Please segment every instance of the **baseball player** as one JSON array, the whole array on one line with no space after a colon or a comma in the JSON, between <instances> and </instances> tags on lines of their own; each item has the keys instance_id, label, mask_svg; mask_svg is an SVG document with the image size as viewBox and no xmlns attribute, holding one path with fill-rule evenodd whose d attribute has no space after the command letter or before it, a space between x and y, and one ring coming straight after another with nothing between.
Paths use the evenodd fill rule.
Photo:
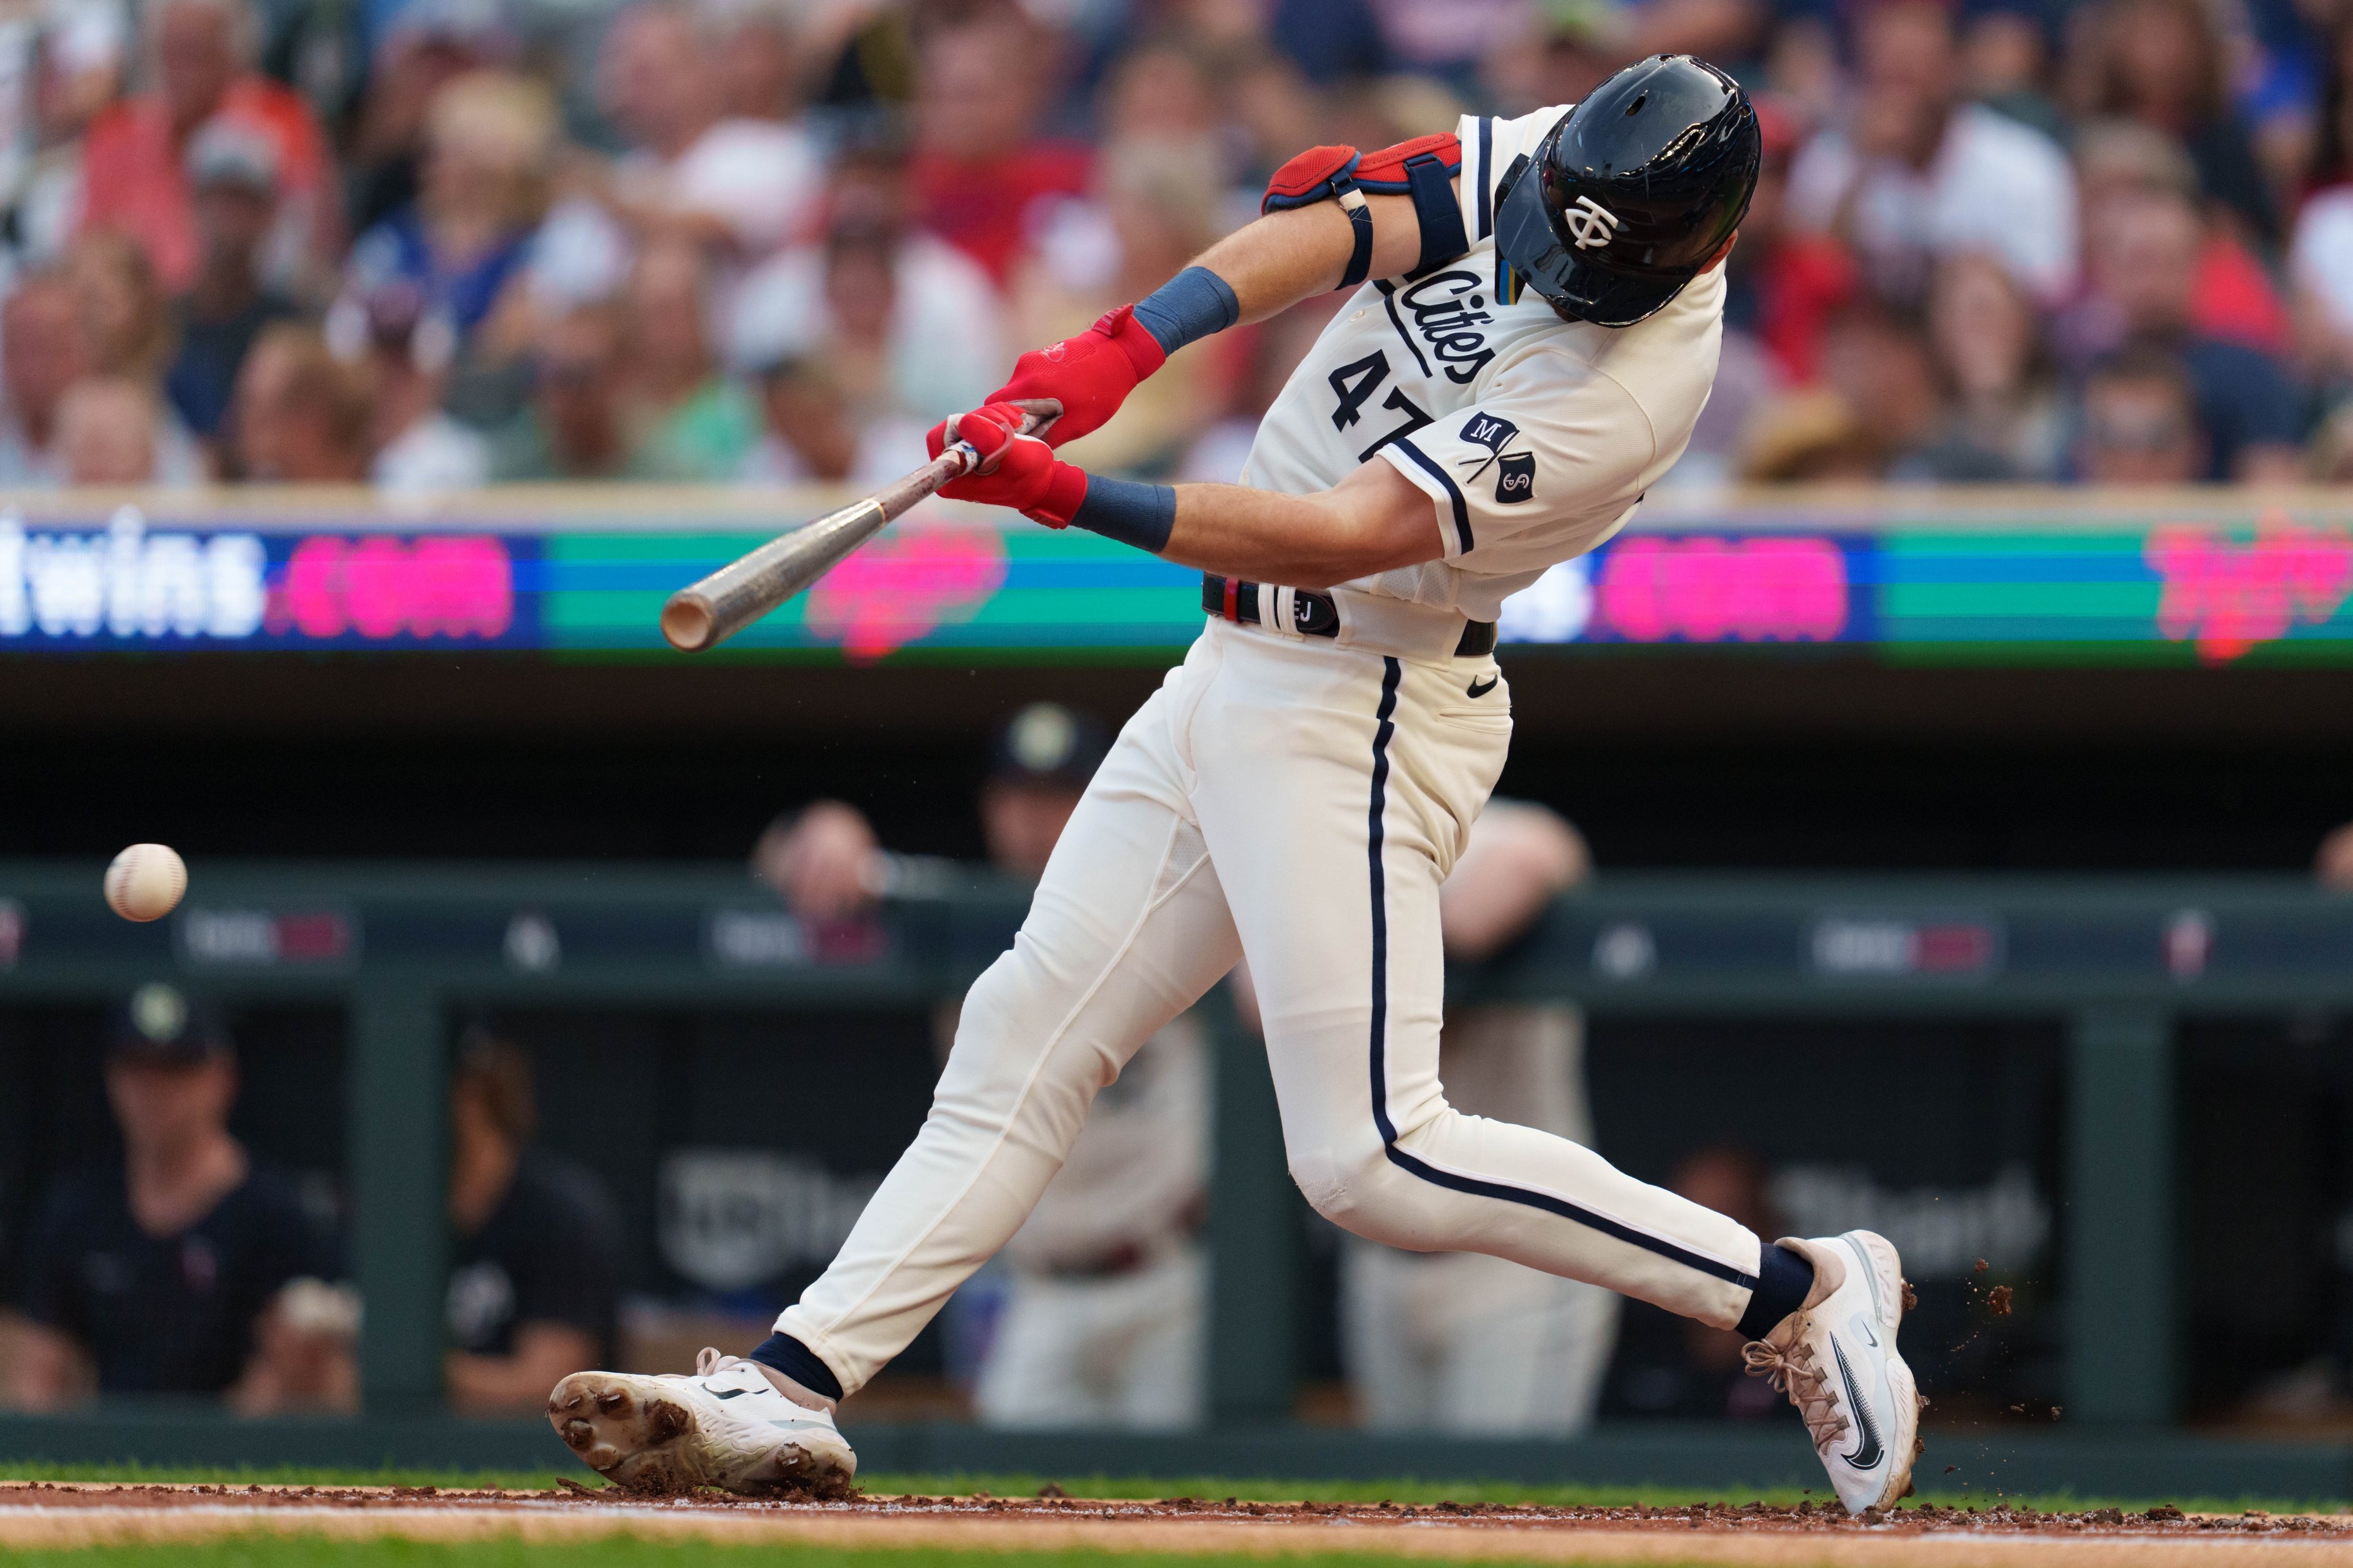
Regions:
<instances>
[{"instance_id":1,"label":"baseball player","mask_svg":"<svg viewBox=\"0 0 2353 1568\"><path fill-rule=\"evenodd\" d=\"M1756 180L1759 134L1743 90L1701 61L1662 55L1628 67L1572 109L1484 119L1377 152L1314 148L1278 171L1263 215L1146 299L1019 363L994 401L932 433L973 444L983 468L944 492L1102 533L1205 572L1205 633L1124 730L1056 847L1018 941L973 986L926 1124L871 1200L837 1258L746 1361L706 1352L694 1376L575 1373L551 1394L550 1421L586 1463L630 1485L842 1488L855 1467L832 1412L907 1343L961 1281L1013 1235L1073 1143L1092 1098L1140 1045L1246 955L1258 986L1292 1173L1314 1208L1347 1230L1409 1250L1482 1251L1745 1332L1747 1360L1798 1405L1839 1497L1857 1512L1909 1491L1919 1398L1894 1342L1905 1295L1895 1249L1871 1232L1767 1244L1736 1222L1624 1175L1574 1142L1451 1108L1437 1078L1443 976L1438 892L1502 768L1512 725L1493 625L1504 596L1611 535L1685 447L1715 370L1726 255ZM1240 485L1156 485L1087 475L1052 450L1112 418L1124 395L1183 344L1337 286L1353 291L1263 421ZM1046 440L1017 437L1016 399L1059 405Z\"/></svg>"}]
</instances>

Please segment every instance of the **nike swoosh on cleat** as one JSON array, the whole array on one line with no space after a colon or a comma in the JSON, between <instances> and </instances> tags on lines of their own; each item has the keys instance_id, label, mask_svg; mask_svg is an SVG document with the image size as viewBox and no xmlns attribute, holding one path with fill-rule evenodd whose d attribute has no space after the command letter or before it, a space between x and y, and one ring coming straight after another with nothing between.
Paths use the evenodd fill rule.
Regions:
<instances>
[{"instance_id":1,"label":"nike swoosh on cleat","mask_svg":"<svg viewBox=\"0 0 2353 1568\"><path fill-rule=\"evenodd\" d=\"M1466 689L1466 694L1472 699L1479 699L1493 689L1500 683L1500 675L1488 677L1484 681L1474 680Z\"/></svg>"},{"instance_id":2,"label":"nike swoosh on cleat","mask_svg":"<svg viewBox=\"0 0 2353 1568\"><path fill-rule=\"evenodd\" d=\"M741 1396L752 1391L739 1388L722 1391L712 1391L714 1397L721 1400L727 1400Z\"/></svg>"},{"instance_id":3,"label":"nike swoosh on cleat","mask_svg":"<svg viewBox=\"0 0 2353 1568\"><path fill-rule=\"evenodd\" d=\"M1867 1471L1876 1467L1885 1455L1873 1414L1856 1388L1847 1359L1834 1337L1831 1342L1835 1360L1844 1385L1849 1406L1861 1434L1859 1444L1853 1454L1842 1457L1845 1462L1856 1468Z\"/></svg>"}]
</instances>

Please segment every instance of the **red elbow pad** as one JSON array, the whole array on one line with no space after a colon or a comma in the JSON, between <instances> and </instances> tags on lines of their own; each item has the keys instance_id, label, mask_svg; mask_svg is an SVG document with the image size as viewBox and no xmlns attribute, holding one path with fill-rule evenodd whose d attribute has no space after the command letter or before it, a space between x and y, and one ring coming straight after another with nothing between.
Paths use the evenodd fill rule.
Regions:
<instances>
[{"instance_id":1,"label":"red elbow pad","mask_svg":"<svg viewBox=\"0 0 2353 1568\"><path fill-rule=\"evenodd\" d=\"M1462 154L1458 136L1437 132L1368 153L1344 146L1317 146L1299 153L1275 172L1261 204L1261 212L1304 206L1331 198L1351 186L1374 194L1409 194L1409 160L1426 154L1435 156L1450 178L1460 173Z\"/></svg>"},{"instance_id":2,"label":"red elbow pad","mask_svg":"<svg viewBox=\"0 0 2353 1568\"><path fill-rule=\"evenodd\" d=\"M1295 155L1274 173L1261 203L1261 213L1304 206L1335 196L1345 185L1335 183L1347 179L1361 159L1354 147L1319 145Z\"/></svg>"}]
</instances>

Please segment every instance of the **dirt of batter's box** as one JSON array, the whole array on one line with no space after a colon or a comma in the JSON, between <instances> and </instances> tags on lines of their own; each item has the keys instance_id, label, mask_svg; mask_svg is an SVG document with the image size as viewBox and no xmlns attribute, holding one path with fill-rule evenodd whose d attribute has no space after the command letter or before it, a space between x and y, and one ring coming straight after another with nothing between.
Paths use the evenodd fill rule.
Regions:
<instances>
[{"instance_id":1,"label":"dirt of batter's box","mask_svg":"<svg viewBox=\"0 0 2353 1568\"><path fill-rule=\"evenodd\" d=\"M1603 1530L1969 1534L2235 1536L2289 1534L2307 1540L2353 1541L2353 1518L2245 1513L2190 1515L2167 1505L2135 1513L2115 1508L2056 1512L1998 1504L1987 1508L1925 1505L1871 1510L1855 1519L1836 1506L1704 1503L1681 1507L1554 1507L1530 1504L1268 1501L1185 1497L1158 1500L1084 1499L1055 1494L1017 1500L977 1496L891 1496L860 1493L826 1500L739 1497L710 1490L661 1500L612 1488L593 1489L574 1484L545 1492L420 1487L363 1488L0 1482L0 1520L12 1508L117 1510L332 1508L403 1512L427 1510L482 1515L560 1509L638 1509L659 1502L662 1513L754 1511L839 1518L984 1517L1138 1521L1220 1518L1265 1524L1387 1524L1550 1531Z\"/></svg>"}]
</instances>

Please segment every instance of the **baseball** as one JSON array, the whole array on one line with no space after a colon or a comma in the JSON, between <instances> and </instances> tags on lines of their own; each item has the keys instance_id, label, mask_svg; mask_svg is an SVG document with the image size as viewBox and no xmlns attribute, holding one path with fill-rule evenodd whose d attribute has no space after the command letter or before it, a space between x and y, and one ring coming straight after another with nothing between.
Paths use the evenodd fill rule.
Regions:
<instances>
[{"instance_id":1,"label":"baseball","mask_svg":"<svg viewBox=\"0 0 2353 1568\"><path fill-rule=\"evenodd\" d=\"M132 921L151 921L170 913L177 905L187 884L187 870L179 853L162 844L143 843L127 847L112 860L104 879L105 901L120 916Z\"/></svg>"}]
</instances>

